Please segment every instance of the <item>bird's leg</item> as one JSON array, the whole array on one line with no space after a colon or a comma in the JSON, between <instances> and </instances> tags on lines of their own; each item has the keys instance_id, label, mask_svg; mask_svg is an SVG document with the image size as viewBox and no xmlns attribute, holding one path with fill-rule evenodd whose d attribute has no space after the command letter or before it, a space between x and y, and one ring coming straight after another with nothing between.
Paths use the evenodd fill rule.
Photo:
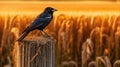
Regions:
<instances>
[{"instance_id":1,"label":"bird's leg","mask_svg":"<svg viewBox=\"0 0 120 67\"><path fill-rule=\"evenodd\" d=\"M39 32L43 35L44 35L42 32L42 31Z\"/></svg>"},{"instance_id":2,"label":"bird's leg","mask_svg":"<svg viewBox=\"0 0 120 67\"><path fill-rule=\"evenodd\" d=\"M41 31L48 37L50 37L45 31Z\"/></svg>"}]
</instances>

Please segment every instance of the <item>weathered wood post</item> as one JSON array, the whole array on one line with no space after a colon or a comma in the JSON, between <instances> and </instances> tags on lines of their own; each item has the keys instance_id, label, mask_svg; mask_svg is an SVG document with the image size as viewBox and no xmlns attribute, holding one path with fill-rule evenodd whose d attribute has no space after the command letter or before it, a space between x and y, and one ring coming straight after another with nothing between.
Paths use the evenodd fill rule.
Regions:
<instances>
[{"instance_id":1,"label":"weathered wood post","mask_svg":"<svg viewBox=\"0 0 120 67\"><path fill-rule=\"evenodd\" d=\"M19 47L19 51L20 55L19 53L20 57L20 67L55 67L54 64L55 66L55 61L54 63L55 59L55 52L54 48L55 44L54 46L55 42L54 39L50 37L31 37L33 38L30 37L26 39L21 43L20 43Z\"/></svg>"}]
</instances>

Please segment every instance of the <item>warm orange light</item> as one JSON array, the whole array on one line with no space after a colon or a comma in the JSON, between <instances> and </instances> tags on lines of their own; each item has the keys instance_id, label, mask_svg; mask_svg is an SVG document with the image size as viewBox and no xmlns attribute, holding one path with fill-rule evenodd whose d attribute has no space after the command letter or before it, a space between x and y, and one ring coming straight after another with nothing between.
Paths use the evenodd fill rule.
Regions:
<instances>
[{"instance_id":1,"label":"warm orange light","mask_svg":"<svg viewBox=\"0 0 120 67\"><path fill-rule=\"evenodd\" d=\"M44 9L45 7L50 6L51 6L58 9L60 11L98 11L102 10L102 11L106 10L104 11L110 11L108 10L113 11L120 11L120 7L118 6L120 6L120 2L113 2L99 1L66 1L68 2L63 1L57 2L59 1L0 1L0 5L1 11L5 10L5 11L10 12L6 10L14 11L21 11L19 12L24 11L40 11Z\"/></svg>"},{"instance_id":2,"label":"warm orange light","mask_svg":"<svg viewBox=\"0 0 120 67\"><path fill-rule=\"evenodd\" d=\"M107 56L109 54L109 50L107 49L105 49L104 52Z\"/></svg>"}]
</instances>

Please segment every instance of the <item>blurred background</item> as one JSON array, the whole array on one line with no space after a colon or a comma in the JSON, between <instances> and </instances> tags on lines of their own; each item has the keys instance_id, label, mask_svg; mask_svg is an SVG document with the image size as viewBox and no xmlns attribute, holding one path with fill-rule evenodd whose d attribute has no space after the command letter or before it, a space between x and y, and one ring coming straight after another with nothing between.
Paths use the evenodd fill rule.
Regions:
<instances>
[{"instance_id":1,"label":"blurred background","mask_svg":"<svg viewBox=\"0 0 120 67\"><path fill-rule=\"evenodd\" d=\"M51 23L47 27L45 30L50 35L56 40L55 49L55 67L87 67L91 64L90 63L98 61L99 60L95 60L100 57L102 59L104 58L102 57L107 57L107 61L105 58L103 64L105 65L109 65L114 66L116 61L120 61L120 4L119 0L73 0L75 1L69 0L65 0L67 1L61 0L56 0L58 1L52 0L30 0L32 1L24 0L13 0L9 1L1 0L0 3L0 67L14 67L16 59L14 58L16 53L17 53L15 44L19 44L16 40L22 33L22 32L35 18L38 15L43 11L45 7L50 6L55 8L59 10L58 11L54 13L54 17ZM40 36L40 32L38 30L36 30L32 32L27 36ZM109 63L106 62L109 61Z\"/></svg>"}]
</instances>

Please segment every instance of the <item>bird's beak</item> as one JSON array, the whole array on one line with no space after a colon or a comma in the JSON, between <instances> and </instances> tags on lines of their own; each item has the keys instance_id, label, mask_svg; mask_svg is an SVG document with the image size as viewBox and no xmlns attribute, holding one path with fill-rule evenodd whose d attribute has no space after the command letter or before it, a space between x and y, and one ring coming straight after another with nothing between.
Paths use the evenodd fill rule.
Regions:
<instances>
[{"instance_id":1,"label":"bird's beak","mask_svg":"<svg viewBox=\"0 0 120 67\"><path fill-rule=\"evenodd\" d=\"M59 11L56 9L52 10L55 11Z\"/></svg>"}]
</instances>

